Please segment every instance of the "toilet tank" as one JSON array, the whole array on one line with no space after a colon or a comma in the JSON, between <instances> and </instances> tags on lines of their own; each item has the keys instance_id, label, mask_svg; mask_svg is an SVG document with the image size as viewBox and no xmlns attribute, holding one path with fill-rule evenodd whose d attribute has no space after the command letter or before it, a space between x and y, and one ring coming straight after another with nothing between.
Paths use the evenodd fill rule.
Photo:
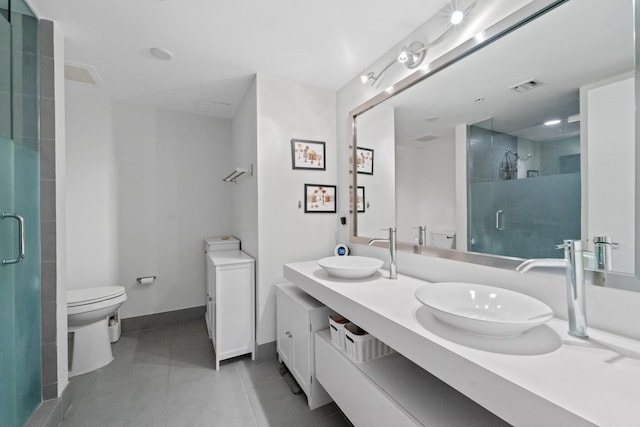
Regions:
<instances>
[{"instance_id":1,"label":"toilet tank","mask_svg":"<svg viewBox=\"0 0 640 427\"><path fill-rule=\"evenodd\" d=\"M219 236L217 237L206 238L204 245L205 252L225 251L232 250L240 250L240 241L232 236Z\"/></svg>"},{"instance_id":2,"label":"toilet tank","mask_svg":"<svg viewBox=\"0 0 640 427\"><path fill-rule=\"evenodd\" d=\"M430 246L447 249L455 249L455 239L456 233L448 231L432 231L430 234Z\"/></svg>"}]
</instances>

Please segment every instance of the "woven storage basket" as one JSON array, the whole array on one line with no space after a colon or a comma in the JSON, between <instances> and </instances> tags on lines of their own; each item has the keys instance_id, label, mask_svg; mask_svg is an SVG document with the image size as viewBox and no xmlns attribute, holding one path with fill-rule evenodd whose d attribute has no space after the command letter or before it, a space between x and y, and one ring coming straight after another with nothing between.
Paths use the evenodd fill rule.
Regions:
<instances>
[{"instance_id":1,"label":"woven storage basket","mask_svg":"<svg viewBox=\"0 0 640 427\"><path fill-rule=\"evenodd\" d=\"M347 355L353 360L357 362L364 362L390 353L394 351L392 348L352 323L347 323L344 328L345 332L345 342Z\"/></svg>"},{"instance_id":2,"label":"woven storage basket","mask_svg":"<svg viewBox=\"0 0 640 427\"><path fill-rule=\"evenodd\" d=\"M345 332L344 327L349 321L345 318L337 313L332 313L329 317L329 321L331 338L332 344L338 348L344 350L345 348Z\"/></svg>"}]
</instances>

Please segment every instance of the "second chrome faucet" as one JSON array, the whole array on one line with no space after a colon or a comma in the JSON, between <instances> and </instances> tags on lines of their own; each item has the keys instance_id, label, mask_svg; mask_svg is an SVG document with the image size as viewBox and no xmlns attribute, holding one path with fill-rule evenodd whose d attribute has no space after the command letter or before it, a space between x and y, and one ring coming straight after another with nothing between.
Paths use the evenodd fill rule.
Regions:
<instances>
[{"instance_id":1,"label":"second chrome faucet","mask_svg":"<svg viewBox=\"0 0 640 427\"><path fill-rule=\"evenodd\" d=\"M558 267L565 268L566 272L567 295L569 330L569 334L579 338L588 338L586 315L585 292L585 288L582 241L576 240L565 240L563 244L558 246L558 249L564 249L564 259L530 259L525 261L515 269L521 273L524 273L530 269L536 267Z\"/></svg>"},{"instance_id":2,"label":"second chrome faucet","mask_svg":"<svg viewBox=\"0 0 640 427\"><path fill-rule=\"evenodd\" d=\"M389 272L389 279L397 279L397 250L396 229L397 228L393 227L388 228L389 236L387 239L381 238L374 238L368 241L368 245L371 245L377 242L388 242L389 246L390 259Z\"/></svg>"}]
</instances>

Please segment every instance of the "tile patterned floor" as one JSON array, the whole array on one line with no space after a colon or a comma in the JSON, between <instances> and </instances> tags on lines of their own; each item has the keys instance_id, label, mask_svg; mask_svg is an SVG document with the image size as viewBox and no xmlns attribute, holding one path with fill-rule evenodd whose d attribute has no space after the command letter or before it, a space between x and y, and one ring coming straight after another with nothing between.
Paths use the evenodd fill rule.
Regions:
<instances>
[{"instance_id":1,"label":"tile patterned floor","mask_svg":"<svg viewBox=\"0 0 640 427\"><path fill-rule=\"evenodd\" d=\"M248 356L222 362L220 370L214 370L213 349L207 335L205 324L202 320L124 335L113 345L114 361L102 369L73 378L70 384L71 406L62 423L64 427L184 427L188 426L253 427L347 427L352 426L334 403L326 405L313 411L309 410L304 394L293 395L279 371L280 365L275 356L269 360L254 363Z\"/></svg>"}]
</instances>

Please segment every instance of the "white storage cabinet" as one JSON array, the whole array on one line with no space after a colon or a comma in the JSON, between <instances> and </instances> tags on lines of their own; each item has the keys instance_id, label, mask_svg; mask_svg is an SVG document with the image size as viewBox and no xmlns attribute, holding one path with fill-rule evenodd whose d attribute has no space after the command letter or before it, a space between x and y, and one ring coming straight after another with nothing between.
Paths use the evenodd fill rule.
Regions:
<instances>
[{"instance_id":1,"label":"white storage cabinet","mask_svg":"<svg viewBox=\"0 0 640 427\"><path fill-rule=\"evenodd\" d=\"M249 353L255 361L255 262L253 258L239 250L239 242L234 238L224 239L206 239L205 244L207 264L207 309L206 318L208 331L215 351L215 370L219 369L219 361Z\"/></svg>"},{"instance_id":2,"label":"white storage cabinet","mask_svg":"<svg viewBox=\"0 0 640 427\"><path fill-rule=\"evenodd\" d=\"M277 351L279 358L289 369L295 379L307 397L309 408L314 409L333 401L315 378L315 344L313 336L316 331L328 328L329 309L291 283L276 284L277 324Z\"/></svg>"}]
</instances>

